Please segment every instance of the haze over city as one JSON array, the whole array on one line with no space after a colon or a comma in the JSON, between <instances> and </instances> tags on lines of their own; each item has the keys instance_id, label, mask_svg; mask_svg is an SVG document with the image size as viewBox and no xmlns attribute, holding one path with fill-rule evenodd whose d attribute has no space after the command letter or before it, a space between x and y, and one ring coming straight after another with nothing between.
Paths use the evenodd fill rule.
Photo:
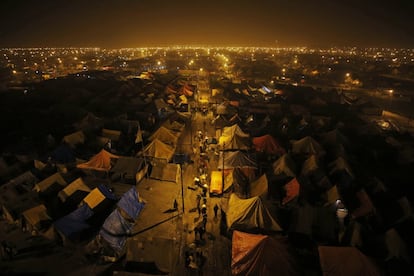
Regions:
<instances>
[{"instance_id":1,"label":"haze over city","mask_svg":"<svg viewBox=\"0 0 414 276\"><path fill-rule=\"evenodd\" d=\"M0 22L0 47L100 47L113 48L180 45L219 46L255 46L278 47L297 46L320 47L343 46L378 47L411 47L414 43L413 18L410 13L414 9L412 1L339 1L319 0L311 1L301 0L289 1L283 0L235 1L223 0L201 1L179 0L174 1L158 0L151 1L129 0L50 1L16 0L18 1L1 1L0 8L3 12Z\"/></svg>"}]
</instances>

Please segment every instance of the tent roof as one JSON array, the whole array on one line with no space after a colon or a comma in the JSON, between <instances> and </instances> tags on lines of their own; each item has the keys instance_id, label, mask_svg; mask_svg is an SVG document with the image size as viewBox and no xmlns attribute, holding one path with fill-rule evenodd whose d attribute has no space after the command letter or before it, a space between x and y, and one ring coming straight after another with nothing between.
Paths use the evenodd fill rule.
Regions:
<instances>
[{"instance_id":1,"label":"tent roof","mask_svg":"<svg viewBox=\"0 0 414 276\"><path fill-rule=\"evenodd\" d=\"M135 178L136 174L142 167L144 162L144 158L130 157L119 157L116 161L115 165L112 167L110 171L114 173L119 173L125 177L128 178Z\"/></svg>"},{"instance_id":2,"label":"tent roof","mask_svg":"<svg viewBox=\"0 0 414 276\"><path fill-rule=\"evenodd\" d=\"M154 139L153 141L144 148L144 156L153 157L153 158L166 159L168 162L173 157L175 149L172 147L166 144L158 139Z\"/></svg>"},{"instance_id":3,"label":"tent roof","mask_svg":"<svg viewBox=\"0 0 414 276\"><path fill-rule=\"evenodd\" d=\"M273 163L273 173L277 176L284 174L286 176L291 177L295 177L296 175L296 167L295 163L289 154L285 154L282 156Z\"/></svg>"},{"instance_id":4,"label":"tent roof","mask_svg":"<svg viewBox=\"0 0 414 276\"><path fill-rule=\"evenodd\" d=\"M180 166L181 165L168 163L164 164L160 162L157 165L152 167L151 175L150 176L151 178L160 180L164 181L168 181L176 183L178 183L180 178Z\"/></svg>"},{"instance_id":5,"label":"tent roof","mask_svg":"<svg viewBox=\"0 0 414 276\"><path fill-rule=\"evenodd\" d=\"M48 214L47 212L47 208L42 204L38 205L25 211L22 214L29 224L38 227L42 221L50 221L52 220Z\"/></svg>"},{"instance_id":6,"label":"tent roof","mask_svg":"<svg viewBox=\"0 0 414 276\"><path fill-rule=\"evenodd\" d=\"M83 178L77 178L76 180L72 182L62 190L58 193L58 196L62 202L65 202L68 197L69 197L77 191L80 190L80 191L84 191L89 193L91 190L84 182L82 179Z\"/></svg>"},{"instance_id":7,"label":"tent roof","mask_svg":"<svg viewBox=\"0 0 414 276\"><path fill-rule=\"evenodd\" d=\"M365 255L356 248L354 247L346 247L324 246L319 246L318 248L322 273L327 276L332 275L338 276L339 275L367 275L365 276L383 275L380 269Z\"/></svg>"},{"instance_id":8,"label":"tent roof","mask_svg":"<svg viewBox=\"0 0 414 276\"><path fill-rule=\"evenodd\" d=\"M66 143L72 147L74 147L79 144L84 144L85 140L85 136L83 132L82 131L78 131L64 136L62 141Z\"/></svg>"},{"instance_id":9,"label":"tent roof","mask_svg":"<svg viewBox=\"0 0 414 276\"><path fill-rule=\"evenodd\" d=\"M67 185L68 184L64 179L61 174L61 173L58 172L46 178L40 182L36 184L35 185L33 189L38 192L43 192L45 191L51 186L55 183L56 183L62 186L63 187Z\"/></svg>"},{"instance_id":10,"label":"tent roof","mask_svg":"<svg viewBox=\"0 0 414 276\"><path fill-rule=\"evenodd\" d=\"M286 194L282 201L282 204L285 204L289 202L298 196L300 191L300 185L297 179L295 178L294 178L285 185L285 188Z\"/></svg>"},{"instance_id":11,"label":"tent roof","mask_svg":"<svg viewBox=\"0 0 414 276\"><path fill-rule=\"evenodd\" d=\"M137 219L139 214L143 208L144 208L145 204L139 197L137 189L134 185L133 187L129 189L126 193L124 193L119 201L118 200L117 206L126 212L127 215L134 220L136 220Z\"/></svg>"},{"instance_id":12,"label":"tent roof","mask_svg":"<svg viewBox=\"0 0 414 276\"><path fill-rule=\"evenodd\" d=\"M351 176L353 179L354 175L350 166L346 160L342 157L338 157L338 158L329 164L328 163L329 173L330 175L334 174L338 172L345 172L350 176Z\"/></svg>"},{"instance_id":13,"label":"tent roof","mask_svg":"<svg viewBox=\"0 0 414 276\"><path fill-rule=\"evenodd\" d=\"M220 155L219 162L217 168L219 169L223 169L240 168L257 168L257 166L256 161L251 158L245 153L241 151L235 151L231 152L221 152ZM223 153L224 155L224 167L223 164Z\"/></svg>"},{"instance_id":14,"label":"tent roof","mask_svg":"<svg viewBox=\"0 0 414 276\"><path fill-rule=\"evenodd\" d=\"M176 133L163 126L161 126L147 139L151 141L152 141L155 139L157 139L165 143L166 144L170 144L174 145L177 143L178 137L179 134Z\"/></svg>"},{"instance_id":15,"label":"tent roof","mask_svg":"<svg viewBox=\"0 0 414 276\"><path fill-rule=\"evenodd\" d=\"M96 208L100 203L106 199L115 200L116 200L115 194L114 196L105 185L100 185L94 189L82 200L92 209Z\"/></svg>"},{"instance_id":16,"label":"tent roof","mask_svg":"<svg viewBox=\"0 0 414 276\"><path fill-rule=\"evenodd\" d=\"M231 263L232 275L276 275L283 275L288 276L295 275L299 275L298 270L297 272L294 258L290 252L286 238L278 238L265 235L259 235L246 233L234 230L232 238L232 258Z\"/></svg>"},{"instance_id":17,"label":"tent roof","mask_svg":"<svg viewBox=\"0 0 414 276\"><path fill-rule=\"evenodd\" d=\"M275 219L273 217L271 213L265 205L260 197L254 197L247 199L240 199L236 194L232 193L229 200L227 213L226 216L227 225L229 229L238 230L255 230L260 229L264 230L281 231L282 229Z\"/></svg>"},{"instance_id":18,"label":"tent roof","mask_svg":"<svg viewBox=\"0 0 414 276\"><path fill-rule=\"evenodd\" d=\"M254 137L252 141L254 147L256 151L274 155L279 154L281 155L286 153L285 149L279 145L279 144L274 137L268 134L266 134L266 135L258 137Z\"/></svg>"},{"instance_id":19,"label":"tent roof","mask_svg":"<svg viewBox=\"0 0 414 276\"><path fill-rule=\"evenodd\" d=\"M291 141L292 147L292 152L295 154L314 154L323 155L325 152L323 148L316 140L309 136L307 136L299 140L293 140Z\"/></svg>"},{"instance_id":20,"label":"tent roof","mask_svg":"<svg viewBox=\"0 0 414 276\"><path fill-rule=\"evenodd\" d=\"M102 149L99 153L92 157L88 162L82 163L77 165L78 168L85 169L90 169L100 171L109 171L111 168L111 160L112 158L116 159L120 157L109 152L104 149Z\"/></svg>"},{"instance_id":21,"label":"tent roof","mask_svg":"<svg viewBox=\"0 0 414 276\"><path fill-rule=\"evenodd\" d=\"M320 168L319 163L319 161L316 155L314 154L313 154L310 156L303 162L302 167L301 174L304 175L309 175Z\"/></svg>"}]
</instances>

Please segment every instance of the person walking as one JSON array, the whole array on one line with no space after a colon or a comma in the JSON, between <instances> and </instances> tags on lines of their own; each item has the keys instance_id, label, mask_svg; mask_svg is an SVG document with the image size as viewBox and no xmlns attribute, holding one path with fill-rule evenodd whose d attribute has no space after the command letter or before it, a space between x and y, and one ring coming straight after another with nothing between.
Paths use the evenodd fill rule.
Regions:
<instances>
[{"instance_id":1,"label":"person walking","mask_svg":"<svg viewBox=\"0 0 414 276\"><path fill-rule=\"evenodd\" d=\"M213 208L214 212L214 216L216 219L218 211L219 208L217 204L215 204Z\"/></svg>"}]
</instances>

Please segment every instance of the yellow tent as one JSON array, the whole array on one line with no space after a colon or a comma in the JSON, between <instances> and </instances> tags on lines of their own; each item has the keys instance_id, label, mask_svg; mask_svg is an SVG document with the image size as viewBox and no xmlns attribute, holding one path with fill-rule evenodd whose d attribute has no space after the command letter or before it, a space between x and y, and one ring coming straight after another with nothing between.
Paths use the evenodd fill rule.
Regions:
<instances>
[{"instance_id":1,"label":"yellow tent","mask_svg":"<svg viewBox=\"0 0 414 276\"><path fill-rule=\"evenodd\" d=\"M67 185L69 183L67 183L59 172L56 173L48 177L42 181L36 184L35 185L33 188L36 192L43 192L45 191L55 183L56 183L62 186L63 187Z\"/></svg>"},{"instance_id":2,"label":"yellow tent","mask_svg":"<svg viewBox=\"0 0 414 276\"><path fill-rule=\"evenodd\" d=\"M77 178L76 180L72 182L62 190L58 193L58 196L62 202L65 202L67 198L77 191L79 190L87 192L90 192L91 190L84 182L82 179L83 178Z\"/></svg>"},{"instance_id":3,"label":"yellow tent","mask_svg":"<svg viewBox=\"0 0 414 276\"><path fill-rule=\"evenodd\" d=\"M223 192L223 171L213 171L212 170L211 175L210 190L209 188L210 193L218 194L222 194ZM224 174L224 191L227 191L231 186L233 182L233 174L231 171L230 173L225 171Z\"/></svg>"},{"instance_id":4,"label":"yellow tent","mask_svg":"<svg viewBox=\"0 0 414 276\"><path fill-rule=\"evenodd\" d=\"M48 221L52 221L51 217L49 216L47 212L47 208L42 204L39 205L34 207L23 212L23 217L27 224L28 230L41 230L42 224L43 223Z\"/></svg>"}]
</instances>

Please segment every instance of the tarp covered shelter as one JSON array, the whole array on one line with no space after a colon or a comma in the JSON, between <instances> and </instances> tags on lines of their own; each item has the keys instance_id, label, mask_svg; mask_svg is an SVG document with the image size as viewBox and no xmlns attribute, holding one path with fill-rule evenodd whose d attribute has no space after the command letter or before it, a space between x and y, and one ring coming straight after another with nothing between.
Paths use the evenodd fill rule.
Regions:
<instances>
[{"instance_id":1,"label":"tarp covered shelter","mask_svg":"<svg viewBox=\"0 0 414 276\"><path fill-rule=\"evenodd\" d=\"M176 183L180 183L180 164L164 163L158 162L155 167L153 165L150 177L151 178L163 181L168 181Z\"/></svg>"},{"instance_id":2,"label":"tarp covered shelter","mask_svg":"<svg viewBox=\"0 0 414 276\"><path fill-rule=\"evenodd\" d=\"M252 140L253 146L256 151L261 152L272 155L282 155L286 153L285 149L279 145L279 144L274 137L268 134L258 137L254 137Z\"/></svg>"},{"instance_id":3,"label":"tarp covered shelter","mask_svg":"<svg viewBox=\"0 0 414 276\"><path fill-rule=\"evenodd\" d=\"M78 178L72 182L63 189L58 193L58 196L61 202L64 202L70 197L76 193L79 192L85 196L92 190L86 185L82 179L83 178ZM79 201L78 203L84 198L83 196Z\"/></svg>"},{"instance_id":4,"label":"tarp covered shelter","mask_svg":"<svg viewBox=\"0 0 414 276\"><path fill-rule=\"evenodd\" d=\"M244 233L239 231L234 231L232 238L232 254L231 267L232 275L263 275L261 276L281 275L288 276L299 275L296 262L290 251L287 240L281 237L278 238L266 235Z\"/></svg>"},{"instance_id":5,"label":"tarp covered shelter","mask_svg":"<svg viewBox=\"0 0 414 276\"><path fill-rule=\"evenodd\" d=\"M231 172L216 171L212 171L211 173L210 180L209 192L215 194L222 194L223 192L223 186L224 188L224 192L225 192L230 188L233 183L233 173ZM224 178L224 187L223 184L223 179ZM224 173L224 177L223 177L223 173Z\"/></svg>"},{"instance_id":6,"label":"tarp covered shelter","mask_svg":"<svg viewBox=\"0 0 414 276\"><path fill-rule=\"evenodd\" d=\"M272 164L273 169L273 173L277 176L286 177L295 177L297 168L295 163L289 154L284 154Z\"/></svg>"},{"instance_id":7,"label":"tarp covered shelter","mask_svg":"<svg viewBox=\"0 0 414 276\"><path fill-rule=\"evenodd\" d=\"M249 150L251 145L250 136L248 133L243 132L237 124L235 124L229 127L224 127L223 130L222 134L219 138L219 143L218 143L221 149L228 150Z\"/></svg>"},{"instance_id":8,"label":"tarp covered shelter","mask_svg":"<svg viewBox=\"0 0 414 276\"><path fill-rule=\"evenodd\" d=\"M122 179L131 180L135 181L137 173L142 169L144 164L144 160L143 158L131 157L126 157L120 156L116 161L115 165L110 169L110 173L114 174L118 174L121 178Z\"/></svg>"},{"instance_id":9,"label":"tarp covered shelter","mask_svg":"<svg viewBox=\"0 0 414 276\"><path fill-rule=\"evenodd\" d=\"M24 221L23 225L25 225L26 229L26 230L30 232L34 230L36 231L40 231L45 229L52 224L52 219L49 215L45 206L46 205L40 204L23 212L22 215Z\"/></svg>"},{"instance_id":10,"label":"tarp covered shelter","mask_svg":"<svg viewBox=\"0 0 414 276\"><path fill-rule=\"evenodd\" d=\"M77 209L65 216L55 221L54 226L63 236L73 240L82 238L84 232L92 231L92 228L98 226L94 224L103 223L102 214L105 218L111 210L111 205L115 203L116 197L105 185L100 185L93 190L83 199L83 203Z\"/></svg>"},{"instance_id":11,"label":"tarp covered shelter","mask_svg":"<svg viewBox=\"0 0 414 276\"><path fill-rule=\"evenodd\" d=\"M48 191L54 190L58 190L58 191L62 189L68 184L61 174L62 173L57 172L41 181L35 184L33 188L36 192L41 193L48 193ZM58 187L53 187L53 186L57 186Z\"/></svg>"},{"instance_id":12,"label":"tarp covered shelter","mask_svg":"<svg viewBox=\"0 0 414 276\"><path fill-rule=\"evenodd\" d=\"M257 169L257 162L246 153L241 151L236 151L230 152L224 151L226 152L220 152L220 155L218 164L217 168L220 169L246 168ZM224 167L223 164L223 158L224 160ZM224 159L223 157L224 154Z\"/></svg>"},{"instance_id":13,"label":"tarp covered shelter","mask_svg":"<svg viewBox=\"0 0 414 276\"><path fill-rule=\"evenodd\" d=\"M117 208L107 217L100 230L99 234L110 246L115 252L118 257L122 256L125 251L125 247L128 236L130 235L133 229L135 222L143 208L145 207L145 203L139 197L136 187L134 186L124 193L117 204Z\"/></svg>"},{"instance_id":14,"label":"tarp covered shelter","mask_svg":"<svg viewBox=\"0 0 414 276\"><path fill-rule=\"evenodd\" d=\"M108 171L111 169L112 165L111 159L117 159L120 157L117 155L113 154L109 152L104 149L102 149L99 153L94 156L88 161L77 165L77 168L93 170L100 171Z\"/></svg>"},{"instance_id":15,"label":"tarp covered shelter","mask_svg":"<svg viewBox=\"0 0 414 276\"><path fill-rule=\"evenodd\" d=\"M282 231L282 229L271 213L261 197L254 197L247 199L240 199L236 194L232 193L229 200L228 205L226 216L227 227L231 230L250 231L264 230L267 231Z\"/></svg>"},{"instance_id":16,"label":"tarp covered shelter","mask_svg":"<svg viewBox=\"0 0 414 276\"><path fill-rule=\"evenodd\" d=\"M307 136L299 140L293 140L291 141L292 147L292 153L295 154L299 154L310 155L314 154L320 156L325 154L325 152L323 148L316 140L309 136Z\"/></svg>"},{"instance_id":17,"label":"tarp covered shelter","mask_svg":"<svg viewBox=\"0 0 414 276\"><path fill-rule=\"evenodd\" d=\"M385 275L380 269L370 258L365 255L355 247L348 247L326 246L319 246L318 249L322 274L325 276L338 276L361 275L368 276Z\"/></svg>"},{"instance_id":18,"label":"tarp covered shelter","mask_svg":"<svg viewBox=\"0 0 414 276\"><path fill-rule=\"evenodd\" d=\"M172 146L176 145L179 137L179 133L174 132L163 126L160 126L148 139L149 141L153 141L153 140L157 139L161 141L166 144L172 145Z\"/></svg>"},{"instance_id":19,"label":"tarp covered shelter","mask_svg":"<svg viewBox=\"0 0 414 276\"><path fill-rule=\"evenodd\" d=\"M86 138L83 132L84 131L78 131L67 135L63 137L62 142L63 142L69 145L73 148L80 144L84 144Z\"/></svg>"},{"instance_id":20,"label":"tarp covered shelter","mask_svg":"<svg viewBox=\"0 0 414 276\"><path fill-rule=\"evenodd\" d=\"M161 159L165 159L166 161L170 161L174 154L175 148L172 147L168 145L157 139L154 139L153 141L146 146L145 147L143 151L143 155L148 157Z\"/></svg>"}]
</instances>

